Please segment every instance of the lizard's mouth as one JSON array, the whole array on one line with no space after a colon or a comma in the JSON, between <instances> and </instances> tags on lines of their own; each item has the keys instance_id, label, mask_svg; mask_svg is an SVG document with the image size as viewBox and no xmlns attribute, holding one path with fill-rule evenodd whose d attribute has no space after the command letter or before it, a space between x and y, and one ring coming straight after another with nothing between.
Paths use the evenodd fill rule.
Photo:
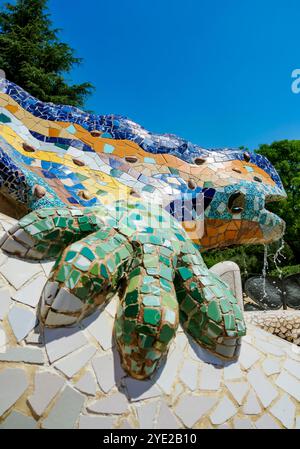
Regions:
<instances>
[{"instance_id":1,"label":"lizard's mouth","mask_svg":"<svg viewBox=\"0 0 300 449\"><path fill-rule=\"evenodd\" d=\"M265 196L265 203L262 209L258 211L254 219L244 219L246 218L226 220L205 218L204 223L204 231L203 235L197 242L203 250L207 250L217 248L221 248L244 244L268 244L278 240L283 237L285 230L285 222L278 216L267 209L269 204L286 198L286 194L284 190L275 187L272 193Z\"/></svg>"}]
</instances>

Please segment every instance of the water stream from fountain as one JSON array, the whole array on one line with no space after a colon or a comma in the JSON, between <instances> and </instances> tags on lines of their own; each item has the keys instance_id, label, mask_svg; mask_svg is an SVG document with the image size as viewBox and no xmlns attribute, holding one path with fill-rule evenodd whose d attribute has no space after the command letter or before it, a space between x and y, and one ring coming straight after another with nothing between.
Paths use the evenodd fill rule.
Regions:
<instances>
[{"instance_id":1,"label":"water stream from fountain","mask_svg":"<svg viewBox=\"0 0 300 449\"><path fill-rule=\"evenodd\" d=\"M263 298L261 299L265 299L267 297L266 288L266 278L268 266L268 245L266 244L264 244L264 260L262 273L263 281Z\"/></svg>"}]
</instances>

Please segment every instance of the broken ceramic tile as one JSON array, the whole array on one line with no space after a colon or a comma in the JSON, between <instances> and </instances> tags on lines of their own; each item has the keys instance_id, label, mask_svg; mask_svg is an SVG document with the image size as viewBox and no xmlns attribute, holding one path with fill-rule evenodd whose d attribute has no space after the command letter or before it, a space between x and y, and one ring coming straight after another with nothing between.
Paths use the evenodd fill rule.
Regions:
<instances>
[{"instance_id":1,"label":"broken ceramic tile","mask_svg":"<svg viewBox=\"0 0 300 449\"><path fill-rule=\"evenodd\" d=\"M9 429L13 430L28 429L37 429L38 425L34 418L24 415L24 414L17 411L12 411L8 417L1 423L0 424L0 429L4 429L8 430Z\"/></svg>"},{"instance_id":2,"label":"broken ceramic tile","mask_svg":"<svg viewBox=\"0 0 300 449\"><path fill-rule=\"evenodd\" d=\"M69 354L83 346L88 342L80 328L75 327L73 328L63 328L53 329L45 328L45 343L48 356L50 363L52 363Z\"/></svg>"},{"instance_id":3,"label":"broken ceramic tile","mask_svg":"<svg viewBox=\"0 0 300 449\"><path fill-rule=\"evenodd\" d=\"M65 383L64 379L57 375L50 372L38 372L35 376L34 393L27 399L30 405L34 412L37 416L41 416L50 403L55 397L61 389Z\"/></svg>"},{"instance_id":4,"label":"broken ceramic tile","mask_svg":"<svg viewBox=\"0 0 300 449\"><path fill-rule=\"evenodd\" d=\"M204 395L198 396L190 394L186 394L180 399L178 404L174 410L176 414L188 428L192 428L202 417L208 413L217 402L217 397L210 396Z\"/></svg>"},{"instance_id":5,"label":"broken ceramic tile","mask_svg":"<svg viewBox=\"0 0 300 449\"><path fill-rule=\"evenodd\" d=\"M31 364L36 364L41 365L45 362L44 352L42 349L38 348L23 347L17 346L19 347L7 347L6 352L0 352L0 361L4 362L21 362Z\"/></svg>"},{"instance_id":6,"label":"broken ceramic tile","mask_svg":"<svg viewBox=\"0 0 300 449\"><path fill-rule=\"evenodd\" d=\"M84 348L77 351L68 356L64 357L54 364L55 367L69 378L71 378L86 365L96 352L96 348L93 346L85 346Z\"/></svg>"},{"instance_id":7,"label":"broken ceramic tile","mask_svg":"<svg viewBox=\"0 0 300 449\"><path fill-rule=\"evenodd\" d=\"M25 370L21 369L13 368L7 368L0 372L0 393L1 391L0 400L0 417L11 407L12 407L17 400L21 397L26 390L28 386L28 381L27 376Z\"/></svg>"},{"instance_id":8,"label":"broken ceramic tile","mask_svg":"<svg viewBox=\"0 0 300 449\"><path fill-rule=\"evenodd\" d=\"M96 381L92 373L88 371L87 373L83 375L79 381L74 385L75 388L86 395L95 396L97 387Z\"/></svg>"},{"instance_id":9,"label":"broken ceramic tile","mask_svg":"<svg viewBox=\"0 0 300 449\"><path fill-rule=\"evenodd\" d=\"M15 305L10 309L8 315L8 319L11 327L16 338L18 342L22 341L37 324L37 319L35 314L31 309Z\"/></svg>"},{"instance_id":10,"label":"broken ceramic tile","mask_svg":"<svg viewBox=\"0 0 300 449\"><path fill-rule=\"evenodd\" d=\"M87 406L87 410L92 413L103 414L122 414L126 412L128 408L128 402L125 396L118 392L110 396L107 396Z\"/></svg>"},{"instance_id":11,"label":"broken ceramic tile","mask_svg":"<svg viewBox=\"0 0 300 449\"><path fill-rule=\"evenodd\" d=\"M41 275L31 282L16 292L12 297L16 301L24 304L34 308L38 305L44 286L47 280L45 276Z\"/></svg>"},{"instance_id":12,"label":"broken ceramic tile","mask_svg":"<svg viewBox=\"0 0 300 449\"><path fill-rule=\"evenodd\" d=\"M73 429L78 419L84 403L85 397L80 393L67 385L58 398L54 404L47 418L42 421L42 428L47 429ZM66 414L66 410L68 411Z\"/></svg>"}]
</instances>

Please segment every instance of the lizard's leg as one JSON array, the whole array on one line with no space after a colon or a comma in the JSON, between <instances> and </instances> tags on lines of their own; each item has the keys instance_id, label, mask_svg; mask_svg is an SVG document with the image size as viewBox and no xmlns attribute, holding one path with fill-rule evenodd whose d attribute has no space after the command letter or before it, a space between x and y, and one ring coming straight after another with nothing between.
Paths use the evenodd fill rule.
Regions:
<instances>
[{"instance_id":1,"label":"lizard's leg","mask_svg":"<svg viewBox=\"0 0 300 449\"><path fill-rule=\"evenodd\" d=\"M133 378L144 379L150 376L154 371L162 357L166 354L170 343L176 332L179 319L178 306L173 281L174 273L172 257L172 251L167 248L156 245L146 244L140 246L141 252L139 257L135 258L129 277L126 289L120 301L117 313L114 332L121 357L123 367Z\"/></svg>"},{"instance_id":2,"label":"lizard's leg","mask_svg":"<svg viewBox=\"0 0 300 449\"><path fill-rule=\"evenodd\" d=\"M238 356L241 337L246 334L246 329L242 313L237 300L230 291L229 287L209 271L205 265L199 252L191 243L187 242L182 248L181 254L178 260L175 283L180 310L180 321L187 332L202 346L224 359L233 359Z\"/></svg>"},{"instance_id":3,"label":"lizard's leg","mask_svg":"<svg viewBox=\"0 0 300 449\"><path fill-rule=\"evenodd\" d=\"M57 327L76 323L84 317L91 313L108 299L110 295L116 292L123 277L134 255L134 249L125 236L110 227L103 227L102 229L67 247L57 261L42 294L39 313L42 324L48 327Z\"/></svg>"},{"instance_id":4,"label":"lizard's leg","mask_svg":"<svg viewBox=\"0 0 300 449\"><path fill-rule=\"evenodd\" d=\"M5 252L31 260L41 260L47 258L51 258L56 259L68 245L101 228L103 224L99 218L98 209L90 209L82 210L78 209L60 208L55 209L49 208L45 208L30 213L23 218L1 239L0 246Z\"/></svg>"}]
</instances>

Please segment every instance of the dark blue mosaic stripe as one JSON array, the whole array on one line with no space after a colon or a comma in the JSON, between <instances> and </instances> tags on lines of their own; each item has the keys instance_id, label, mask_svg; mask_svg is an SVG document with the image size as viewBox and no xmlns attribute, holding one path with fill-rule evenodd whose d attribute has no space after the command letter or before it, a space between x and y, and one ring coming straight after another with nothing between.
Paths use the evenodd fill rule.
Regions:
<instances>
[{"instance_id":1,"label":"dark blue mosaic stripe","mask_svg":"<svg viewBox=\"0 0 300 449\"><path fill-rule=\"evenodd\" d=\"M205 156L212 152L214 153L214 158L216 162L235 160L243 160L243 152L238 149L204 149L199 146L177 136L169 134L156 134L147 131L139 125L122 116L116 115L99 115L86 113L72 106L60 105L55 105L51 103L44 103L36 99L21 88L11 82L7 81L3 90L6 93L27 111L38 117L46 120L68 122L77 124L89 131L96 129L106 134L103 136L122 140L126 139L134 142L147 152L155 154L162 154L167 153L175 156L187 162L192 163L196 157ZM264 157L255 153L251 153L251 162L255 164L269 174L279 188L283 189L281 181L276 171L270 162Z\"/></svg>"}]
</instances>

